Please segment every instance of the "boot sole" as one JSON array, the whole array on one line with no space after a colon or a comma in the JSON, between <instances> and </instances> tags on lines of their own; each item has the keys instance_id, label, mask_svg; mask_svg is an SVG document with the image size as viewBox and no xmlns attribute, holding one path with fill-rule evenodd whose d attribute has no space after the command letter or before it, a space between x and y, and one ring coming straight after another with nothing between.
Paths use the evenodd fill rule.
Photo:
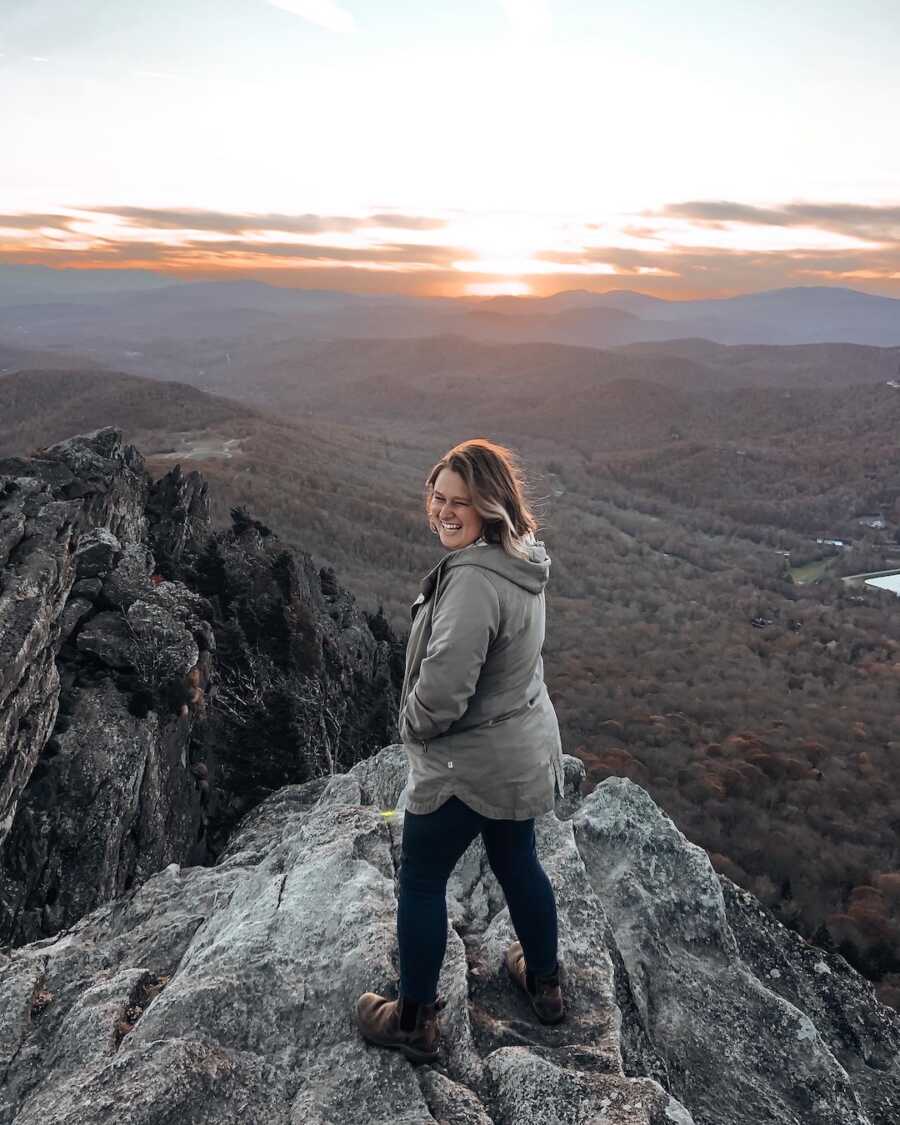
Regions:
<instances>
[{"instance_id":1,"label":"boot sole","mask_svg":"<svg viewBox=\"0 0 900 1125\"><path fill-rule=\"evenodd\" d=\"M534 1013L542 1024L549 1026L557 1025L565 1019L565 1009L561 1012L559 1016L551 1018L545 1018L535 1006L531 995L510 966L508 962L505 963L507 974L517 987L527 998Z\"/></svg>"},{"instance_id":2,"label":"boot sole","mask_svg":"<svg viewBox=\"0 0 900 1125\"><path fill-rule=\"evenodd\" d=\"M390 1040L381 1039L366 1033L362 1031L362 1036L367 1042L379 1046L400 1051L411 1061L420 1063L433 1062L437 1061L441 1055L439 1049L431 1053L418 1050L410 1045Z\"/></svg>"}]
</instances>

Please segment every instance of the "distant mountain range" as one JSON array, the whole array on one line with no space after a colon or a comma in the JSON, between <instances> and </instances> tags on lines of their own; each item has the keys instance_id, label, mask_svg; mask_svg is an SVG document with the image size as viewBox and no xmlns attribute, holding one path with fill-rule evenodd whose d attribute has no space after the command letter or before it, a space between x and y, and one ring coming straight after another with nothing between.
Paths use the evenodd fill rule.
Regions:
<instances>
[{"instance_id":1,"label":"distant mountain range","mask_svg":"<svg viewBox=\"0 0 900 1125\"><path fill-rule=\"evenodd\" d=\"M280 288L253 281L173 282L164 275L143 271L57 270L0 266L0 338L8 345L104 348L112 344L191 339L210 334L221 340L246 340L248 333L273 338L324 339L410 337L454 334L477 340L501 342L545 342L601 348L667 340L699 338L722 344L802 344L843 342L884 347L900 346L900 300L837 287L801 287L780 289L722 299L671 301L628 290L563 292L546 298L434 299L345 293L328 290Z\"/></svg>"},{"instance_id":2,"label":"distant mountain range","mask_svg":"<svg viewBox=\"0 0 900 1125\"><path fill-rule=\"evenodd\" d=\"M884 346L900 345L900 300L872 295L846 288L820 287L793 287L721 299L671 301L627 290L599 294L582 291L562 293L543 299L505 298L492 300L486 307L496 317L527 316L533 337L598 346L697 337L724 344L791 344L846 342Z\"/></svg>"}]
</instances>

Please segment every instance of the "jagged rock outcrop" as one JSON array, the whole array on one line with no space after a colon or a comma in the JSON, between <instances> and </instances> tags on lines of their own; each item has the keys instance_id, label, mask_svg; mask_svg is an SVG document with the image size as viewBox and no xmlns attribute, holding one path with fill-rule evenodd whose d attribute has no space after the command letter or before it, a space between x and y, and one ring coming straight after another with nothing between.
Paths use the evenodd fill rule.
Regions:
<instances>
[{"instance_id":1,"label":"jagged rock outcrop","mask_svg":"<svg viewBox=\"0 0 900 1125\"><path fill-rule=\"evenodd\" d=\"M354 761L390 740L397 709L391 666L394 638L374 635L350 595L319 574L308 555L287 551L263 525L238 512L231 532L212 533L206 484L196 472L184 475L179 467L153 483L138 453L109 428L41 450L33 458L0 460L0 941L14 944L52 934L171 863L210 863L225 844L234 820L275 788ZM260 753L260 740L271 734L272 753Z\"/></svg>"},{"instance_id":2,"label":"jagged rock outcrop","mask_svg":"<svg viewBox=\"0 0 900 1125\"><path fill-rule=\"evenodd\" d=\"M176 571L182 580L210 600L221 679L205 738L206 759L216 774L216 793L210 808L210 849L214 856L224 847L237 820L276 788L314 776L343 771L391 741L396 735L397 697L403 674L394 657L397 643L383 619L361 613L352 595L338 585L330 568L316 569L309 555L286 547L271 530L239 509L234 509L231 528L210 537L201 553Z\"/></svg>"},{"instance_id":3,"label":"jagged rock outcrop","mask_svg":"<svg viewBox=\"0 0 900 1125\"><path fill-rule=\"evenodd\" d=\"M207 604L180 584L154 581L154 558L147 548L150 481L137 450L122 444L119 432L108 429L70 439L39 452L34 458L0 461L0 525L16 531L3 560L0 644L19 655L4 667L0 704L0 790L5 814L0 842L0 939L11 943L50 934L174 860L190 858L204 814L188 761L194 713L172 696L173 690L187 700L187 680L198 664Z\"/></svg>"},{"instance_id":4,"label":"jagged rock outcrop","mask_svg":"<svg viewBox=\"0 0 900 1125\"><path fill-rule=\"evenodd\" d=\"M150 486L147 502L147 512L149 528L149 546L156 561L157 572L169 579L175 576L173 572L186 557L190 557L206 540L210 531L208 484L197 472L183 474L179 465Z\"/></svg>"},{"instance_id":5,"label":"jagged rock outcrop","mask_svg":"<svg viewBox=\"0 0 900 1125\"><path fill-rule=\"evenodd\" d=\"M114 431L104 430L88 440L78 438L55 445L31 459L10 458L0 462L0 843L5 838L12 824L21 791L27 783L55 721L59 682L55 663L63 627L74 628L87 599L80 598L64 621L63 614L76 579L79 565L93 572L104 549L114 542L135 542L146 534L145 504L148 482L137 452L123 447Z\"/></svg>"},{"instance_id":6,"label":"jagged rock outcrop","mask_svg":"<svg viewBox=\"0 0 900 1125\"><path fill-rule=\"evenodd\" d=\"M582 764L566 758L567 796L537 823L539 853L556 891L568 1019L556 1027L542 1027L502 971L502 952L514 934L479 840L474 841L451 879L447 954L439 986L444 997L444 1057L437 1066L413 1067L401 1055L364 1043L355 1026L355 1000L363 990L396 994L396 879L405 800L406 753L393 745L344 774L279 789L245 817L213 867L169 865L118 900L101 906L56 937L16 949L0 965L0 1125L103 1125L108 1122L267 1125L424 1124L467 1125L588 1125L891 1125L900 1115L900 1019L838 955L810 949L710 865L636 784L611 777L581 800Z\"/></svg>"}]
</instances>

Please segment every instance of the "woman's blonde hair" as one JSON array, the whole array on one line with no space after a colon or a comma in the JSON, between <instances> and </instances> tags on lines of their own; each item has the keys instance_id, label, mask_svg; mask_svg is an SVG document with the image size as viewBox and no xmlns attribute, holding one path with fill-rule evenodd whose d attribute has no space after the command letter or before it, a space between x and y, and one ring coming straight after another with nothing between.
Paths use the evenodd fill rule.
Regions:
<instances>
[{"instance_id":1,"label":"woman's blonde hair","mask_svg":"<svg viewBox=\"0 0 900 1125\"><path fill-rule=\"evenodd\" d=\"M482 437L461 442L448 451L429 472L425 486L425 509L431 531L437 531L430 513L435 481L442 470L448 469L459 474L468 485L474 509L484 520L483 537L489 542L499 544L510 555L526 558L528 554L521 543L532 539L538 525L525 497L526 482L517 455L511 450Z\"/></svg>"}]
</instances>

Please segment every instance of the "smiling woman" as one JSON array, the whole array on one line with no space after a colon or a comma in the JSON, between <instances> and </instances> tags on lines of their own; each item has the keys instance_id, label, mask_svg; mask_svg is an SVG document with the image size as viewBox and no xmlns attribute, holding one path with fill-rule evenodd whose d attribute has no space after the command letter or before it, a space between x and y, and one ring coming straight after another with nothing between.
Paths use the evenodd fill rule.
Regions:
<instances>
[{"instance_id":1,"label":"smiling woman","mask_svg":"<svg viewBox=\"0 0 900 1125\"><path fill-rule=\"evenodd\" d=\"M543 678L542 650L545 632L545 588L549 578L550 556L534 535L537 525L524 496L524 477L511 450L478 437L455 446L431 469L426 481L426 512L448 553L423 579L408 640L398 728L410 761L403 828L397 922L401 982L397 1001L369 991L357 1001L357 1021L364 1038L380 1046L398 1049L415 1061L435 1061L440 1047L438 982L447 942L446 885L452 870L477 835L481 834L488 860L503 890L518 939L506 949L505 968L542 1023L558 1024L565 1015L558 958L558 925L555 895L536 853L535 818L551 810L565 783L558 723Z\"/></svg>"},{"instance_id":2,"label":"smiling woman","mask_svg":"<svg viewBox=\"0 0 900 1125\"><path fill-rule=\"evenodd\" d=\"M431 530L440 535L442 544L453 549L458 549L473 543L481 534L485 522L473 506L471 493L463 477L448 467L444 467L434 481L430 502Z\"/></svg>"}]
</instances>

